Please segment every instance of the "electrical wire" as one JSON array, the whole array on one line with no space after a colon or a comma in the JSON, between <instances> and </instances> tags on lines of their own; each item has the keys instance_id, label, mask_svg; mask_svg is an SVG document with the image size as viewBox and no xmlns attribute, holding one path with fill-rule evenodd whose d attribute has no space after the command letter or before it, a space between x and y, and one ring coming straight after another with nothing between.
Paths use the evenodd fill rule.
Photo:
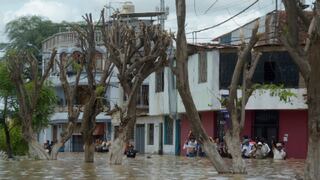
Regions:
<instances>
[{"instance_id":1,"label":"electrical wire","mask_svg":"<svg viewBox=\"0 0 320 180\"><path fill-rule=\"evenodd\" d=\"M207 13L218 1L219 0L215 0L207 9L204 13L203 15L207 14Z\"/></svg>"},{"instance_id":2,"label":"electrical wire","mask_svg":"<svg viewBox=\"0 0 320 180\"><path fill-rule=\"evenodd\" d=\"M212 26L207 27L202 29L187 33L185 34L196 33L202 32L207 30L212 29L221 25L231 20L237 16L243 13L257 3L260 0L256 0L256 1L247 7L231 17L219 23Z\"/></svg>"}]
</instances>

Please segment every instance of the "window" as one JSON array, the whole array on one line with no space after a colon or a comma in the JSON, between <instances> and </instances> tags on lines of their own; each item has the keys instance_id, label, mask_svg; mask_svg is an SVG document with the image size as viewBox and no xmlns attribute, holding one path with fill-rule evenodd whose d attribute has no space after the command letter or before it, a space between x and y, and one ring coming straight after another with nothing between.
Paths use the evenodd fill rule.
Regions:
<instances>
[{"instance_id":1,"label":"window","mask_svg":"<svg viewBox=\"0 0 320 180\"><path fill-rule=\"evenodd\" d=\"M255 71L253 78L253 82L255 83L259 83L263 84L265 83L282 84L287 88L297 88L299 84L299 71L296 65L292 60L288 52L263 52L263 53Z\"/></svg>"},{"instance_id":2,"label":"window","mask_svg":"<svg viewBox=\"0 0 320 180\"><path fill-rule=\"evenodd\" d=\"M149 89L149 85L142 85L140 89L139 93L137 97L137 105L142 106L148 106L149 104L148 100L149 96L148 98Z\"/></svg>"},{"instance_id":3,"label":"window","mask_svg":"<svg viewBox=\"0 0 320 180\"><path fill-rule=\"evenodd\" d=\"M164 69L161 70L157 72L156 71L155 78L155 84L156 82L155 86L156 86L155 92L163 92L164 90Z\"/></svg>"},{"instance_id":4,"label":"window","mask_svg":"<svg viewBox=\"0 0 320 180\"><path fill-rule=\"evenodd\" d=\"M237 60L237 53L233 52L231 53L220 53L219 61L219 73L220 89L228 89L228 88L230 85L232 77L235 67Z\"/></svg>"},{"instance_id":5,"label":"window","mask_svg":"<svg viewBox=\"0 0 320 180\"><path fill-rule=\"evenodd\" d=\"M96 53L95 56L95 63L96 71L102 71L103 70L102 65L103 57L101 53Z\"/></svg>"},{"instance_id":6,"label":"window","mask_svg":"<svg viewBox=\"0 0 320 180\"><path fill-rule=\"evenodd\" d=\"M154 124L148 124L148 145L154 145Z\"/></svg>"},{"instance_id":7,"label":"window","mask_svg":"<svg viewBox=\"0 0 320 180\"><path fill-rule=\"evenodd\" d=\"M275 81L276 77L275 71L276 65L276 63L274 62L270 62L270 61L268 62L264 62L264 82L267 83L273 83Z\"/></svg>"},{"instance_id":8,"label":"window","mask_svg":"<svg viewBox=\"0 0 320 180\"><path fill-rule=\"evenodd\" d=\"M173 145L173 120L167 116L165 117L164 126L164 144L169 145Z\"/></svg>"},{"instance_id":9,"label":"window","mask_svg":"<svg viewBox=\"0 0 320 180\"><path fill-rule=\"evenodd\" d=\"M198 81L199 83L203 83L207 82L207 52L201 52L200 54L199 52L198 59L198 78L199 76Z\"/></svg>"}]
</instances>

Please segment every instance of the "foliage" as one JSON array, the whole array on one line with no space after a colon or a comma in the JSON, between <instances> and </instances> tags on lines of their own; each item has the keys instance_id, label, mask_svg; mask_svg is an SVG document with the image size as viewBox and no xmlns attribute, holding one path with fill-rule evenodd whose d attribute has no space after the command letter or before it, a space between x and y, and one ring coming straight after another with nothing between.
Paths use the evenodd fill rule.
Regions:
<instances>
[{"instance_id":1,"label":"foliage","mask_svg":"<svg viewBox=\"0 0 320 180\"><path fill-rule=\"evenodd\" d=\"M28 150L28 146L25 140L23 140L21 132L21 128L20 126L16 126L12 123L11 125L10 123L10 131L11 143L14 156L15 155L24 155L26 154ZM6 150L6 146L4 129L1 126L0 128L0 150Z\"/></svg>"},{"instance_id":2,"label":"foliage","mask_svg":"<svg viewBox=\"0 0 320 180\"><path fill-rule=\"evenodd\" d=\"M99 96L100 97L104 95L105 89L105 87L101 85L99 85L96 87L96 91L95 89L97 96Z\"/></svg>"},{"instance_id":3,"label":"foliage","mask_svg":"<svg viewBox=\"0 0 320 180\"><path fill-rule=\"evenodd\" d=\"M252 87L253 91L256 90L257 90L259 96L263 95L261 94L268 93L269 91L269 95L273 97L279 97L279 100L285 103L289 103L292 104L292 99L293 97L297 97L298 96L289 89L285 88L283 84L278 85L276 84L254 84ZM226 107L228 100L228 96L224 97L218 98L219 101L223 107ZM242 98L240 97L237 102L237 107L240 107L241 105ZM211 105L209 104L209 106L213 106ZM241 89L241 87L238 88Z\"/></svg>"},{"instance_id":4,"label":"foliage","mask_svg":"<svg viewBox=\"0 0 320 180\"><path fill-rule=\"evenodd\" d=\"M42 41L59 31L59 24L54 23L49 20L42 18L44 17L36 16L24 16L13 20L6 24L6 32L11 42L10 41L10 46L11 48L22 49L33 49L33 53L37 56L42 46Z\"/></svg>"},{"instance_id":5,"label":"foliage","mask_svg":"<svg viewBox=\"0 0 320 180\"><path fill-rule=\"evenodd\" d=\"M40 94L38 102L36 106L36 110L33 114L33 129L37 132L38 132L45 127L47 127L50 119L50 115L54 113L54 109L57 103L57 97L56 97L54 89L48 84L44 86L43 86L40 92ZM31 82L29 83L27 83L26 86L27 90L31 90L33 87L33 83Z\"/></svg>"},{"instance_id":6,"label":"foliage","mask_svg":"<svg viewBox=\"0 0 320 180\"><path fill-rule=\"evenodd\" d=\"M0 97L7 96L14 94L14 86L9 76L9 72L7 68L6 61L2 61L1 63L0 61Z\"/></svg>"},{"instance_id":7,"label":"foliage","mask_svg":"<svg viewBox=\"0 0 320 180\"><path fill-rule=\"evenodd\" d=\"M275 97L279 97L280 101L287 103L291 103L292 104L292 102L291 102L293 97L297 97L297 95L289 90L290 89L285 88L283 84L278 85L274 84L254 84L253 87L256 90L258 90L259 94L260 95L267 92L268 89L270 96Z\"/></svg>"}]
</instances>

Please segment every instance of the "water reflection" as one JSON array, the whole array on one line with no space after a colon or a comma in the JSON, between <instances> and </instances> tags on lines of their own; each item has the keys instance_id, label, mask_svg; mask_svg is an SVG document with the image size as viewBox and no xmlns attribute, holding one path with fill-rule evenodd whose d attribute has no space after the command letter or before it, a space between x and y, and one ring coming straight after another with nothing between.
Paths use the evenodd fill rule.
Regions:
<instances>
[{"instance_id":1,"label":"water reflection","mask_svg":"<svg viewBox=\"0 0 320 180\"><path fill-rule=\"evenodd\" d=\"M303 172L304 160L298 160L274 161L272 159L258 160L246 160L248 167L248 174L239 176L225 175L218 174L212 167L207 159L201 158L191 158L175 156L164 156L152 155L150 159L146 156L138 156L134 159L126 159L124 165L120 166L107 164L107 159L106 154L96 154L95 163L83 163L83 154L79 153L61 153L58 161L30 161L26 160L22 161L8 162L0 161L0 179L214 179L218 180L231 179L294 179L299 173L300 177ZM231 163L229 159L228 163Z\"/></svg>"}]
</instances>

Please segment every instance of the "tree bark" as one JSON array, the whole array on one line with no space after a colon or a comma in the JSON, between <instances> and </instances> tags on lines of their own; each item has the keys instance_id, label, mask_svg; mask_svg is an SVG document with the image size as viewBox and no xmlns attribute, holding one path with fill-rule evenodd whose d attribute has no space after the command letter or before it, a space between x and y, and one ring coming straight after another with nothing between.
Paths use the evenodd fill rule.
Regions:
<instances>
[{"instance_id":1,"label":"tree bark","mask_svg":"<svg viewBox=\"0 0 320 180\"><path fill-rule=\"evenodd\" d=\"M220 173L226 173L231 171L227 166L224 161L219 154L217 150L216 145L209 141L209 138L203 127L197 110L192 97L190 90L188 76L188 68L187 61L188 57L187 52L187 45L185 33L185 25L186 7L185 0L176 0L176 8L178 24L178 30L176 43L177 45L176 58L177 56L177 65L173 71L177 78L177 88L180 95L185 108L189 123L191 124L192 131L198 139L203 143L206 154L212 163L216 170Z\"/></svg>"},{"instance_id":2,"label":"tree bark","mask_svg":"<svg viewBox=\"0 0 320 180\"><path fill-rule=\"evenodd\" d=\"M55 144L52 148L50 158L52 160L57 160L58 155L59 151L59 149L63 147L67 141L71 138L73 133L76 126L76 121L70 120L69 118L69 123L64 135L62 135L60 141Z\"/></svg>"},{"instance_id":3,"label":"tree bark","mask_svg":"<svg viewBox=\"0 0 320 180\"><path fill-rule=\"evenodd\" d=\"M84 112L81 125L81 133L83 137L84 145L85 158L85 162L94 162L94 149L95 151L93 132L95 128L95 124L97 113L98 115L100 111L99 110L98 104L95 94L92 94L90 98L88 103L85 105Z\"/></svg>"},{"instance_id":4,"label":"tree bark","mask_svg":"<svg viewBox=\"0 0 320 180\"><path fill-rule=\"evenodd\" d=\"M13 158L12 145L11 147L10 133L9 128L6 122L7 114L8 107L7 109L8 103L8 98L9 97L5 96L4 101L4 105L3 116L1 122L2 123L4 128L6 141L7 153L8 158Z\"/></svg>"},{"instance_id":5,"label":"tree bark","mask_svg":"<svg viewBox=\"0 0 320 180\"><path fill-rule=\"evenodd\" d=\"M299 34L299 25L298 21L299 11L297 4L298 1L284 0L287 15L288 29L289 32L281 37L282 42L292 57L293 61L297 64L299 70L303 76L307 88L308 120L308 151L304 175L304 179L308 180L319 179L320 175L320 105L320 85L319 81L320 73L320 50L319 52L320 45L319 30L320 0L316 0L313 14L313 18L309 26L307 39L306 40L306 44L304 50L299 46L302 41L297 34Z\"/></svg>"},{"instance_id":6,"label":"tree bark","mask_svg":"<svg viewBox=\"0 0 320 180\"><path fill-rule=\"evenodd\" d=\"M126 139L128 139L124 136L127 134L123 133L119 133L119 135L113 142L111 146L111 148L109 152L109 164L120 165L122 164L122 162L124 155L125 148L126 144Z\"/></svg>"},{"instance_id":7,"label":"tree bark","mask_svg":"<svg viewBox=\"0 0 320 180\"><path fill-rule=\"evenodd\" d=\"M308 131L309 135L308 140L308 153L306 162L305 175L306 180L318 179L320 176L320 85L319 81L320 73L320 50L319 52L320 45L320 41L318 40L312 46L310 50L309 61L310 65L312 68L310 75L310 80L308 86Z\"/></svg>"},{"instance_id":8,"label":"tree bark","mask_svg":"<svg viewBox=\"0 0 320 180\"><path fill-rule=\"evenodd\" d=\"M244 174L247 172L246 167L246 165L242 157L240 149L241 148L240 135L240 129L239 123L233 123L232 125L232 129L228 129L226 132L225 137L225 141L227 145L228 149L228 152L231 154L232 158L232 172L238 174ZM230 116L238 116L234 114ZM238 118L235 119L238 120Z\"/></svg>"},{"instance_id":9,"label":"tree bark","mask_svg":"<svg viewBox=\"0 0 320 180\"><path fill-rule=\"evenodd\" d=\"M127 110L125 118L124 116L123 118L121 114L120 117L120 124L118 136L115 140L111 146L111 150L109 153L109 163L118 165L122 164L122 162L126 145L129 143L130 139L129 139L131 134L134 130L134 126L136 122L136 102L137 92L131 95L132 100L128 102ZM138 89L134 89L135 92Z\"/></svg>"},{"instance_id":10,"label":"tree bark","mask_svg":"<svg viewBox=\"0 0 320 180\"><path fill-rule=\"evenodd\" d=\"M22 132L23 138L28 144L28 149L29 147L28 153L29 151L29 157L31 157L33 159L45 160L49 160L49 155L45 150L41 144L39 144L35 137L33 130L31 125L22 125ZM32 118L30 117L29 117L30 119Z\"/></svg>"},{"instance_id":11,"label":"tree bark","mask_svg":"<svg viewBox=\"0 0 320 180\"><path fill-rule=\"evenodd\" d=\"M198 141L199 139L203 145L207 156L212 163L216 170L220 173L226 173L231 172L224 161L221 157L217 150L217 148L215 144L209 141L209 138L202 125L199 115L192 98L189 86L188 79L182 79L178 78L177 81L177 88L182 100L183 104L184 104L189 123L190 123L193 134L197 137ZM184 76L187 78L187 75ZM179 66L178 64L177 67Z\"/></svg>"},{"instance_id":12,"label":"tree bark","mask_svg":"<svg viewBox=\"0 0 320 180\"><path fill-rule=\"evenodd\" d=\"M3 123L5 133L6 141L7 152L8 158L13 158L12 146L11 145L10 133L9 128L6 123L5 121L4 124Z\"/></svg>"}]
</instances>

